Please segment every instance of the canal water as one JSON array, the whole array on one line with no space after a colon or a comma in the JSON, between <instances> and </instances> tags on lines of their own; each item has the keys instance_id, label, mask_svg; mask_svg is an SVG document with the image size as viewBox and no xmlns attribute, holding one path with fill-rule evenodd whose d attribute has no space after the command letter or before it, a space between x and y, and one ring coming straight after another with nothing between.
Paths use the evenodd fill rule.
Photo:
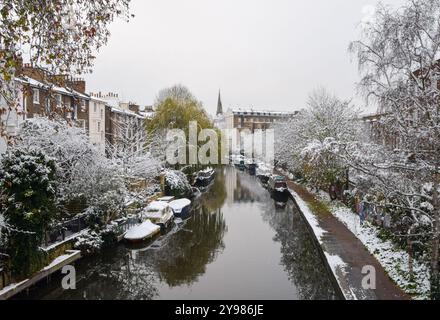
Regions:
<instances>
[{"instance_id":1,"label":"canal water","mask_svg":"<svg viewBox=\"0 0 440 320\"><path fill-rule=\"evenodd\" d=\"M39 285L20 298L29 299L227 299L338 299L320 255L302 218L291 200L284 198L274 199L260 184L257 179L229 166L218 170L217 177L211 189L195 201L192 217L180 225L176 226L153 242L139 247L128 247L122 244L95 257L83 259L76 263L77 277L77 290L64 291L61 287L61 276L55 277L50 282Z\"/></svg>"}]
</instances>

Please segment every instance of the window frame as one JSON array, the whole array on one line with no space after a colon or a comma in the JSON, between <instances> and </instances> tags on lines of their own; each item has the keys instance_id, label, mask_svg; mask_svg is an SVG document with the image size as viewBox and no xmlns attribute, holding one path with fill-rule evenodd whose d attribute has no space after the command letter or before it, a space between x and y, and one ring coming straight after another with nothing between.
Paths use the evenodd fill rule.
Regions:
<instances>
[{"instance_id":1,"label":"window frame","mask_svg":"<svg viewBox=\"0 0 440 320\"><path fill-rule=\"evenodd\" d=\"M40 90L37 88L32 88L33 93L33 97L32 98L33 104L37 104L40 105Z\"/></svg>"}]
</instances>

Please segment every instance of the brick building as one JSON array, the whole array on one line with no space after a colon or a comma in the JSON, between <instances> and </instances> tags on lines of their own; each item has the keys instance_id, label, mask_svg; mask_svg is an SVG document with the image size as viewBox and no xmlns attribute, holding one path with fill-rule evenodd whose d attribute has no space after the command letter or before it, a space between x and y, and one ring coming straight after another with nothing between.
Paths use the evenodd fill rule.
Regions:
<instances>
[{"instance_id":1,"label":"brick building","mask_svg":"<svg viewBox=\"0 0 440 320\"><path fill-rule=\"evenodd\" d=\"M60 117L66 120L71 121L88 131L89 127L89 107L90 97L85 93L86 89L86 85L84 79L70 78L66 76L60 76L54 75L43 69L39 68L35 68L27 64L24 64L20 74L16 79L23 87L22 91L23 97L23 110L27 118L42 117Z\"/></svg>"}]
</instances>

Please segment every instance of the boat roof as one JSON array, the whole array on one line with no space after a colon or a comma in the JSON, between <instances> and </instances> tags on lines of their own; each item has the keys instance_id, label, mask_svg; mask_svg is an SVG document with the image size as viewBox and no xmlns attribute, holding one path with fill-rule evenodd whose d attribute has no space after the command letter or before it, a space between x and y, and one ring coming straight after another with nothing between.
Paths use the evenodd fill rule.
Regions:
<instances>
[{"instance_id":1,"label":"boat roof","mask_svg":"<svg viewBox=\"0 0 440 320\"><path fill-rule=\"evenodd\" d=\"M174 209L181 209L191 204L191 201L188 199L185 198L181 199L175 200L169 203L169 206L173 208Z\"/></svg>"},{"instance_id":2,"label":"boat roof","mask_svg":"<svg viewBox=\"0 0 440 320\"><path fill-rule=\"evenodd\" d=\"M212 173L210 172L214 171L214 169L210 167L207 168L198 172L202 173Z\"/></svg>"},{"instance_id":3,"label":"boat roof","mask_svg":"<svg viewBox=\"0 0 440 320\"><path fill-rule=\"evenodd\" d=\"M153 201L147 206L146 210L149 211L160 211L165 209L170 205L166 202L162 201Z\"/></svg>"},{"instance_id":4,"label":"boat roof","mask_svg":"<svg viewBox=\"0 0 440 320\"><path fill-rule=\"evenodd\" d=\"M146 237L152 233L157 232L157 230L161 228L160 227L154 224L149 220L147 220L141 224L132 228L125 234L124 238L130 240L138 240L142 239Z\"/></svg>"},{"instance_id":5,"label":"boat roof","mask_svg":"<svg viewBox=\"0 0 440 320\"><path fill-rule=\"evenodd\" d=\"M159 198L158 197L157 201L164 202L168 202L173 200L176 198L173 196L167 196Z\"/></svg>"}]
</instances>

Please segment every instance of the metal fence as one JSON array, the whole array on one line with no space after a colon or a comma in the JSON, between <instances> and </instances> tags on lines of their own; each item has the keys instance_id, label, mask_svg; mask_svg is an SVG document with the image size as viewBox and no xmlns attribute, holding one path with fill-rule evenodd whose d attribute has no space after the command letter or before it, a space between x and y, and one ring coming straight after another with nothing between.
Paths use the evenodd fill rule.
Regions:
<instances>
[{"instance_id":1,"label":"metal fence","mask_svg":"<svg viewBox=\"0 0 440 320\"><path fill-rule=\"evenodd\" d=\"M67 238L82 231L87 228L87 223L86 225L85 217L80 217L63 223L58 225L53 229L46 234L45 241L43 245L47 247L52 245L63 241Z\"/></svg>"},{"instance_id":2,"label":"metal fence","mask_svg":"<svg viewBox=\"0 0 440 320\"><path fill-rule=\"evenodd\" d=\"M117 221L119 220L114 221L119 224L117 228L119 236L123 234L133 227L137 225L141 222L139 218L130 218L126 219Z\"/></svg>"}]
</instances>

